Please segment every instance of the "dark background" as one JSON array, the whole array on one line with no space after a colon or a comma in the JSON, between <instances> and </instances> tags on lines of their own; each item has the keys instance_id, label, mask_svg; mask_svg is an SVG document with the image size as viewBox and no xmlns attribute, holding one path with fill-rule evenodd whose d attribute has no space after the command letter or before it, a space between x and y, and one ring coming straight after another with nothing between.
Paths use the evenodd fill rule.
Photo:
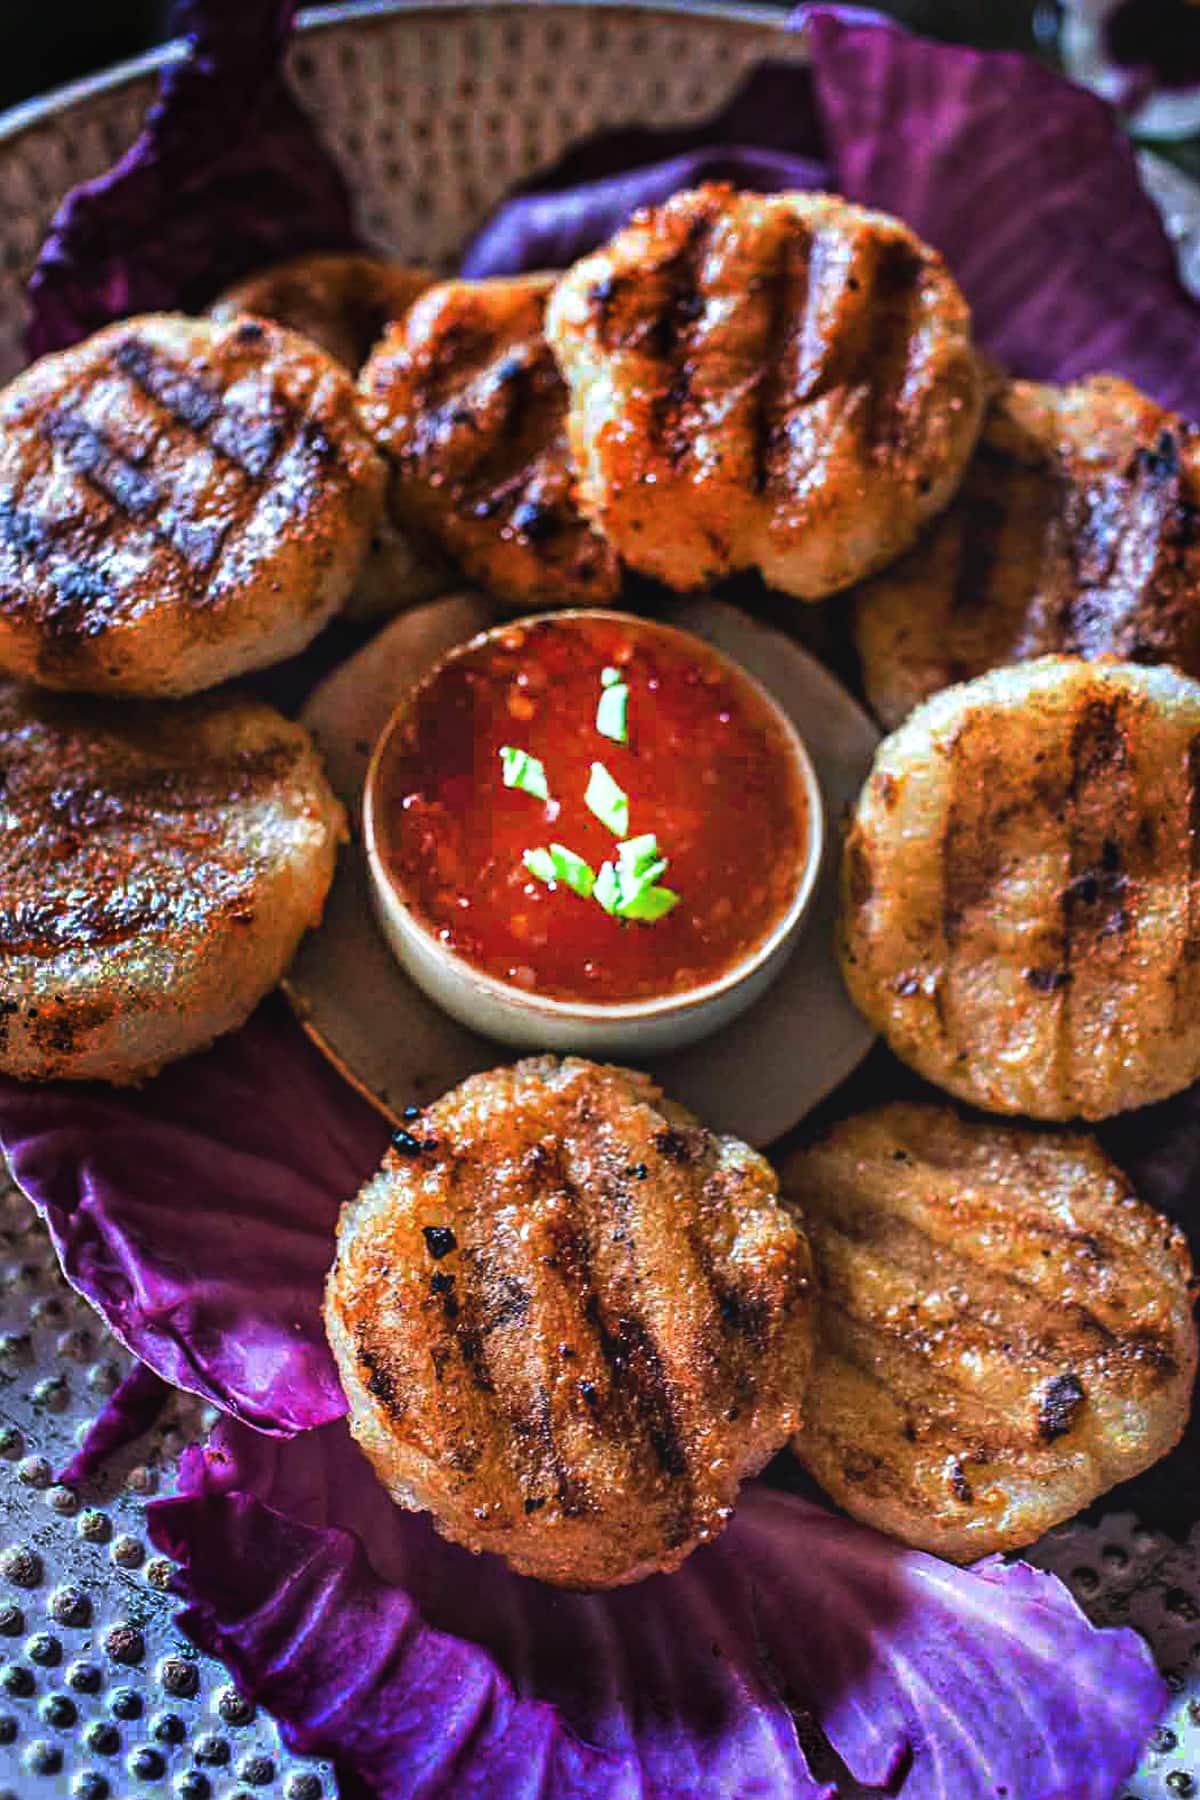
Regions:
<instances>
[{"instance_id":1,"label":"dark background","mask_svg":"<svg viewBox=\"0 0 1200 1800\"><path fill-rule=\"evenodd\" d=\"M0 108L138 53L168 35L169 0L0 0ZM874 0L874 4L926 32L983 45L1033 47L1036 38L1050 44L1055 29L1053 0Z\"/></svg>"}]
</instances>

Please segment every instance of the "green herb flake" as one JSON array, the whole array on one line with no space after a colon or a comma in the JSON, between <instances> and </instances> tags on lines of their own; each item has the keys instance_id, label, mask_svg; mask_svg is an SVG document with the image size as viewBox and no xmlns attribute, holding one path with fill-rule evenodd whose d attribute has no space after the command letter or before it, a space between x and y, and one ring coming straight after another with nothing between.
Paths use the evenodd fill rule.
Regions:
<instances>
[{"instance_id":1,"label":"green herb flake","mask_svg":"<svg viewBox=\"0 0 1200 1800\"><path fill-rule=\"evenodd\" d=\"M586 899L592 896L596 881L596 876L587 861L561 844L552 843L549 852L557 879L561 881L575 893Z\"/></svg>"},{"instance_id":2,"label":"green herb flake","mask_svg":"<svg viewBox=\"0 0 1200 1800\"><path fill-rule=\"evenodd\" d=\"M593 896L607 914L615 915L621 900L621 889L614 864L606 861L601 867L597 875L594 887Z\"/></svg>"},{"instance_id":3,"label":"green herb flake","mask_svg":"<svg viewBox=\"0 0 1200 1800\"><path fill-rule=\"evenodd\" d=\"M522 859L525 867L536 879L547 884L553 884L558 878L555 862L550 852L544 848L537 848L524 851Z\"/></svg>"},{"instance_id":4,"label":"green herb flake","mask_svg":"<svg viewBox=\"0 0 1200 1800\"><path fill-rule=\"evenodd\" d=\"M628 741L627 718L628 712L629 690L627 686L619 682L604 686L597 708L595 726L597 732L614 742L624 744Z\"/></svg>"},{"instance_id":5,"label":"green herb flake","mask_svg":"<svg viewBox=\"0 0 1200 1800\"><path fill-rule=\"evenodd\" d=\"M591 764L590 776L584 798L586 804L593 815L620 839L624 838L629 826L629 799L601 762Z\"/></svg>"},{"instance_id":6,"label":"green herb flake","mask_svg":"<svg viewBox=\"0 0 1200 1800\"><path fill-rule=\"evenodd\" d=\"M655 884L648 884L627 900L623 900L618 910L621 918L647 923L654 923L669 914L679 903L680 896L671 889Z\"/></svg>"},{"instance_id":7,"label":"green herb flake","mask_svg":"<svg viewBox=\"0 0 1200 1800\"><path fill-rule=\"evenodd\" d=\"M617 861L623 870L627 870L632 878L638 879L655 863L660 863L660 872L666 868L666 859L661 859L656 837L653 833L646 833L618 844Z\"/></svg>"},{"instance_id":8,"label":"green herb flake","mask_svg":"<svg viewBox=\"0 0 1200 1800\"><path fill-rule=\"evenodd\" d=\"M549 791L544 767L541 761L524 750L504 745L499 751L502 767L504 785L508 788L517 789L545 801L549 800Z\"/></svg>"}]
</instances>

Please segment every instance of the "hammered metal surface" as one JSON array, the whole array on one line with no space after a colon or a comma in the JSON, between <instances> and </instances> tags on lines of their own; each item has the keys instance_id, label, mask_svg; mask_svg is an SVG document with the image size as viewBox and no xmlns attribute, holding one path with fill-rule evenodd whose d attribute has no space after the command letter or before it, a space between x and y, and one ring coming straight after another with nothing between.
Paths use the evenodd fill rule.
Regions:
<instances>
[{"instance_id":1,"label":"hammered metal surface","mask_svg":"<svg viewBox=\"0 0 1200 1800\"><path fill-rule=\"evenodd\" d=\"M328 1766L290 1755L270 1718L243 1701L220 1664L196 1652L171 1623L177 1603L167 1590L171 1564L155 1554L145 1534L144 1500L169 1488L183 1446L202 1437L214 1414L184 1394L173 1397L152 1432L110 1461L100 1480L76 1491L53 1480L132 1361L91 1309L61 1278L47 1235L23 1197L0 1179L0 1800L133 1800L133 1796L172 1795L187 1800L330 1800L338 1789Z\"/></svg>"},{"instance_id":2,"label":"hammered metal surface","mask_svg":"<svg viewBox=\"0 0 1200 1800\"><path fill-rule=\"evenodd\" d=\"M172 1794L183 1800L332 1800L337 1785L328 1766L290 1756L270 1718L243 1703L219 1664L194 1652L173 1627L168 1564L153 1555L145 1537L144 1498L169 1488L181 1449L204 1434L210 1415L185 1396L175 1396L153 1432L112 1461L97 1484L75 1493L52 1479L131 1362L97 1317L61 1280L46 1235L23 1200L0 1181L0 1800L130 1800ZM317 15L292 51L292 75L350 176L370 235L404 254L445 264L506 188L589 131L617 122L683 122L719 107L762 54L803 60L802 43L769 18L620 6L366 7L335 22ZM1119 1514L1096 1527L1067 1526L1049 1535L1032 1558L1061 1576L1098 1623L1130 1623L1147 1635L1172 1688L1172 1706L1118 1800L1200 1800L1200 1527L1182 1547ZM106 168L136 135L155 80L144 70L114 84L84 84L56 111L27 108L0 132L0 380L21 366L25 276L50 217L67 187ZM1200 195L1177 172L1148 156L1142 166L1178 247L1184 277L1200 292Z\"/></svg>"}]
</instances>

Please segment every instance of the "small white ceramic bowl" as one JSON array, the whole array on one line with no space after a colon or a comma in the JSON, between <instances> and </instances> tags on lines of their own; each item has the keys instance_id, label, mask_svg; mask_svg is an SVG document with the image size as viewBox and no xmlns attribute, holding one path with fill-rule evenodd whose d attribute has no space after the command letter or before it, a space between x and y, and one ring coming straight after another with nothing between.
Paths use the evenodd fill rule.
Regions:
<instances>
[{"instance_id":1,"label":"small white ceramic bowl","mask_svg":"<svg viewBox=\"0 0 1200 1800\"><path fill-rule=\"evenodd\" d=\"M364 832L372 901L384 939L413 981L443 1010L476 1033L522 1049L650 1059L691 1044L719 1030L751 1006L778 976L801 932L818 880L825 850L826 822L820 786L811 758L793 721L753 676L711 644L659 623L656 628L695 642L706 657L720 659L754 690L775 720L792 757L794 772L807 807L806 848L798 862L790 903L765 940L716 980L662 997L606 1004L545 997L486 973L446 946L400 895L380 849L376 812L379 779L389 739L406 717L417 688L398 703L375 744L364 787ZM507 620L476 642L530 621ZM584 615L585 609L536 616L561 620ZM435 682L442 666L440 661L418 686ZM591 608L591 616L622 616Z\"/></svg>"}]
</instances>

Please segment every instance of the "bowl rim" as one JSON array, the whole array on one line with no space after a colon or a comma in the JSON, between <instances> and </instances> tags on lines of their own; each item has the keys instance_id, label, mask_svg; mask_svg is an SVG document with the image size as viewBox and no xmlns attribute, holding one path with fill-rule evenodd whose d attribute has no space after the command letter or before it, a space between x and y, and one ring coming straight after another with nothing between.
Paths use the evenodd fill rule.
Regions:
<instances>
[{"instance_id":1,"label":"bowl rim","mask_svg":"<svg viewBox=\"0 0 1200 1800\"><path fill-rule=\"evenodd\" d=\"M482 0L347 0L347 4L305 6L297 14L291 45L308 34L406 14L484 15L506 12L527 14L533 9L643 15L652 18L704 18L761 32L765 44L787 37L794 46L803 42L803 33L789 28L786 14L767 14L760 5L741 4L736 0L499 0L492 5ZM56 86L0 112L0 147L80 104L162 72L186 59L187 41L176 37L133 57L120 60L91 75Z\"/></svg>"},{"instance_id":2,"label":"bowl rim","mask_svg":"<svg viewBox=\"0 0 1200 1800\"><path fill-rule=\"evenodd\" d=\"M363 784L361 805L364 851L375 904L393 909L398 931L407 932L460 983L527 1017L590 1025L621 1025L686 1017L700 1009L720 1003L757 976L794 943L811 908L827 855L828 819L821 786L812 755L798 725L764 684L732 655L688 629L616 607L553 608L502 620L449 649L397 702L375 740ZM388 747L417 690L436 679L449 660L469 648L518 626L580 617L634 620L680 639L691 640L732 669L752 689L783 732L804 795L807 833L802 865L789 904L763 939L749 952L719 976L678 993L625 1001L590 1002L539 995L492 975L441 942L398 891L378 846L374 802L380 768Z\"/></svg>"}]
</instances>

